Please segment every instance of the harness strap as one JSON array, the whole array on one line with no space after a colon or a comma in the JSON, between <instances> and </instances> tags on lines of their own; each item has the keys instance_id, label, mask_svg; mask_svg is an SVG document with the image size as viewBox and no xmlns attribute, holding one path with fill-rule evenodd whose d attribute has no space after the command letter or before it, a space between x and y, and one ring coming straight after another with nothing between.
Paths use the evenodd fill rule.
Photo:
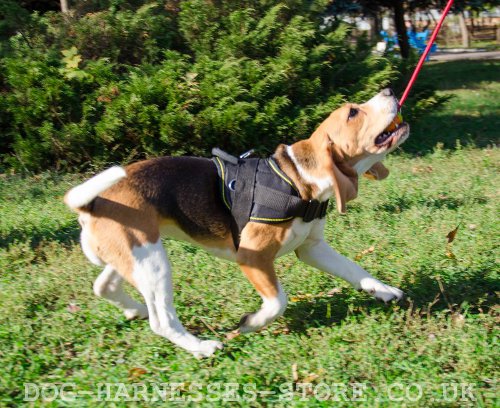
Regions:
<instances>
[{"instance_id":1,"label":"harness strap","mask_svg":"<svg viewBox=\"0 0 500 408\"><path fill-rule=\"evenodd\" d=\"M259 159L248 159L246 160L240 160L236 180L236 185L235 189L239 193L234 195L231 211L235 220L238 230L237 238L233 236L233 240L237 243L236 248L239 248L240 233L248 222L251 212L254 200L255 181Z\"/></svg>"},{"instance_id":2,"label":"harness strap","mask_svg":"<svg viewBox=\"0 0 500 408\"><path fill-rule=\"evenodd\" d=\"M326 214L328 204L328 200L321 202L317 200L304 200L298 197L286 194L268 187L260 185L257 185L255 189L254 198L254 202L273 209L278 210L286 209L286 215L292 217L302 217L304 222L309 222L317 218L323 218Z\"/></svg>"},{"instance_id":3,"label":"harness strap","mask_svg":"<svg viewBox=\"0 0 500 408\"><path fill-rule=\"evenodd\" d=\"M265 163L265 159L254 158L250 159L239 159L226 153L219 149L213 149L214 158L212 159L215 164L221 180L221 192L223 202L231 212L231 221L230 226L235 248L239 249L241 231L250 220L260 222L272 223L281 222L297 217L302 218L304 222L310 222L316 219L325 217L329 200L322 202L315 200L304 200L295 194L299 194L295 186L286 176L282 174L275 162L271 158L267 159L267 163L276 174L273 176L282 179L294 190L290 193L266 186L269 179L265 170L260 174L264 174L264 179L258 179L257 175L260 163ZM259 212L266 209L273 210L273 214L280 214L279 218L259 218ZM257 211L256 216L252 217L252 211Z\"/></svg>"}]
</instances>

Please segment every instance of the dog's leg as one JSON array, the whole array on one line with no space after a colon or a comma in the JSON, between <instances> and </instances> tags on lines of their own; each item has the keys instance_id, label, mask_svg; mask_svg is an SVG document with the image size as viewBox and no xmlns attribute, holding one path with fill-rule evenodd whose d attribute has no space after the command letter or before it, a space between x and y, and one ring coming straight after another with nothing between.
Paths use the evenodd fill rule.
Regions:
<instances>
[{"instance_id":1,"label":"dog's leg","mask_svg":"<svg viewBox=\"0 0 500 408\"><path fill-rule=\"evenodd\" d=\"M263 300L260 310L242 317L238 331L244 333L258 330L273 321L284 313L287 305L287 297L279 282L274 269L274 260L288 229L275 226L249 222L242 231L240 245L237 255L237 261L243 272L255 288Z\"/></svg>"},{"instance_id":2,"label":"dog's leg","mask_svg":"<svg viewBox=\"0 0 500 408\"><path fill-rule=\"evenodd\" d=\"M267 325L283 314L287 305L287 297L278 280L273 267L272 260L265 260L260 266L253 264L252 266L240 262L240 267L246 276L253 285L261 297L263 301L261 308L256 312L244 315L240 321L239 332L243 333L255 331Z\"/></svg>"},{"instance_id":3,"label":"dog's leg","mask_svg":"<svg viewBox=\"0 0 500 408\"><path fill-rule=\"evenodd\" d=\"M111 265L107 265L103 271L94 282L94 293L98 296L104 298L119 308L123 310L126 317L128 319L138 318L143 319L148 317L148 312L146 306L133 300L130 296L125 293L122 286L123 284L123 279Z\"/></svg>"},{"instance_id":4,"label":"dog's leg","mask_svg":"<svg viewBox=\"0 0 500 408\"><path fill-rule=\"evenodd\" d=\"M177 345L192 353L197 357L207 357L211 355L218 349L222 349L222 343L210 340L202 341L188 332L179 321L173 303L173 293L171 267L160 239L155 243L148 243L132 249L134 264L132 277L137 287L144 297L149 313L150 326L155 333L165 337Z\"/></svg>"},{"instance_id":5,"label":"dog's leg","mask_svg":"<svg viewBox=\"0 0 500 408\"><path fill-rule=\"evenodd\" d=\"M395 300L399 300L404 296L401 290L383 283L372 276L366 271L358 265L335 251L322 239L307 239L300 247L296 249L296 253L299 259L314 267L341 278L351 283L354 288L364 291L385 302Z\"/></svg>"}]
</instances>

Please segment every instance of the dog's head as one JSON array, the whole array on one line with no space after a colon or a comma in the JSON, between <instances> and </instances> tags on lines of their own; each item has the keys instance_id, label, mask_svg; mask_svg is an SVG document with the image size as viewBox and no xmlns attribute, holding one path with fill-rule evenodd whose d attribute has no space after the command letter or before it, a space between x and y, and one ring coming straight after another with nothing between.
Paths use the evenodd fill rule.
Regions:
<instances>
[{"instance_id":1,"label":"dog's head","mask_svg":"<svg viewBox=\"0 0 500 408\"><path fill-rule=\"evenodd\" d=\"M396 123L396 118L398 111L398 101L391 89L385 89L363 104L348 103L331 113L329 117L319 126L309 140L316 146L321 146L316 151L316 157L321 157L321 174L327 172L333 176L334 182L333 188L336 196L338 212L344 213L346 202L355 198L357 194L358 176L363 173L370 178L379 180L385 178L390 173L381 162L385 156L406 140L409 135L409 126L406 122Z\"/></svg>"},{"instance_id":2,"label":"dog's head","mask_svg":"<svg viewBox=\"0 0 500 408\"><path fill-rule=\"evenodd\" d=\"M398 101L392 90L387 88L383 90L365 103L359 104L348 103L336 110L321 124L320 129L328 136L329 154L332 160L332 172L335 179L335 189L338 212L345 213L345 203L357 195L357 177L361 174L367 174L370 178L379 180L388 176L389 171L381 162L385 156L406 140L409 135L409 125L404 122L397 124L389 132L388 128L394 121L398 112Z\"/></svg>"},{"instance_id":3,"label":"dog's head","mask_svg":"<svg viewBox=\"0 0 500 408\"><path fill-rule=\"evenodd\" d=\"M382 158L406 140L409 134L409 127L407 123L401 122L391 131L386 130L395 119L398 112L398 101L391 89L386 88L365 103L361 104L348 103L331 113L330 117L321 124L331 141L343 154L351 164L355 164L370 156L376 156Z\"/></svg>"}]
</instances>

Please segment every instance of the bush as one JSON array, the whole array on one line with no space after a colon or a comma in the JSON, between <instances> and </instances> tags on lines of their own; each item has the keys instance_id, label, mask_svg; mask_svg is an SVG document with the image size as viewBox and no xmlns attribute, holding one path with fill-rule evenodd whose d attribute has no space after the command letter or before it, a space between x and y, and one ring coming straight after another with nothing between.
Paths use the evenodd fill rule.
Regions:
<instances>
[{"instance_id":1,"label":"bush","mask_svg":"<svg viewBox=\"0 0 500 408\"><path fill-rule=\"evenodd\" d=\"M105 10L68 16L55 13L32 14L1 48L5 55L0 67L1 102L0 127L1 156L4 163L16 169L39 171L51 167L68 169L87 166L92 162L128 161L155 155L180 154L208 155L214 145L235 153L254 147L262 153L270 153L277 144L307 137L325 116L347 99L357 101L365 100L381 88L397 81L405 65L399 60L374 56L366 42L352 40L350 27L344 23L325 24L322 15L325 1L283 3L250 1L242 2L209 2L205 0L187 0L143 4L115 1ZM429 109L439 103L432 90L424 89L420 109Z\"/></svg>"}]
</instances>

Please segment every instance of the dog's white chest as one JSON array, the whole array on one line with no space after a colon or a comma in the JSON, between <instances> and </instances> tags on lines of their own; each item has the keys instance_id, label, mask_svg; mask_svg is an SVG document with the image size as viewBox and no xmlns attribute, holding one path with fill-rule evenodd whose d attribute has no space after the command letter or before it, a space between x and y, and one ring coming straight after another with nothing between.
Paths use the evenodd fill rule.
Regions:
<instances>
[{"instance_id":1,"label":"dog's white chest","mask_svg":"<svg viewBox=\"0 0 500 408\"><path fill-rule=\"evenodd\" d=\"M300 218L296 218L292 223L286 238L282 246L277 255L279 257L293 251L301 245L306 239L309 236L312 229L320 220L315 220L311 222L306 223Z\"/></svg>"}]
</instances>

